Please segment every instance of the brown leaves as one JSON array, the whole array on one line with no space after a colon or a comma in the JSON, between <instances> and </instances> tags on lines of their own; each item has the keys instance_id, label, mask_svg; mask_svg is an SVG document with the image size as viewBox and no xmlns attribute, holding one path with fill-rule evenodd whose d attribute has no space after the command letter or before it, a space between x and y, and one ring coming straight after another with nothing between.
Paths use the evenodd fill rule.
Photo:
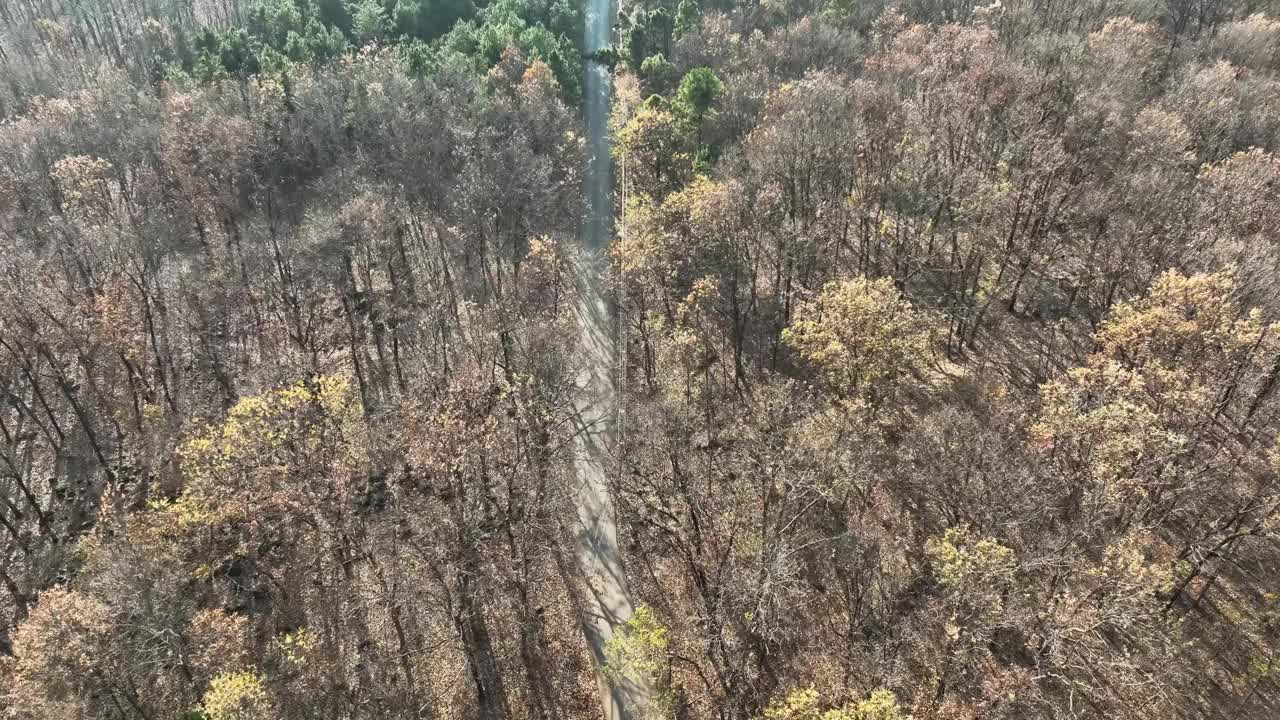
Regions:
<instances>
[{"instance_id":1,"label":"brown leaves","mask_svg":"<svg viewBox=\"0 0 1280 720\"><path fill-rule=\"evenodd\" d=\"M107 671L114 661L110 654L110 642L113 632L113 621L106 606L92 597L59 588L44 591L28 618L17 630L14 640L14 683L0 697L6 697L21 718L59 720L83 717L82 710L106 681Z\"/></svg>"}]
</instances>

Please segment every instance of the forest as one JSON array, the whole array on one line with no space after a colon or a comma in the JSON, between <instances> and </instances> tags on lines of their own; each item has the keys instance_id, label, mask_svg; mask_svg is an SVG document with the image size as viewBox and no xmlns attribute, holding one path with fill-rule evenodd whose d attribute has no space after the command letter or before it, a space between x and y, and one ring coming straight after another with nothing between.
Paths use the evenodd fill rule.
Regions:
<instances>
[{"instance_id":1,"label":"forest","mask_svg":"<svg viewBox=\"0 0 1280 720\"><path fill-rule=\"evenodd\" d=\"M1280 717L1280 1L1266 0L686 0L555 0L0 0L0 720L1152 720ZM597 181L611 228L596 280L586 231ZM606 77L609 149L602 155L591 138L592 72ZM584 473L597 473L605 507L589 528ZM612 33L604 48L590 41L592 22Z\"/></svg>"}]
</instances>

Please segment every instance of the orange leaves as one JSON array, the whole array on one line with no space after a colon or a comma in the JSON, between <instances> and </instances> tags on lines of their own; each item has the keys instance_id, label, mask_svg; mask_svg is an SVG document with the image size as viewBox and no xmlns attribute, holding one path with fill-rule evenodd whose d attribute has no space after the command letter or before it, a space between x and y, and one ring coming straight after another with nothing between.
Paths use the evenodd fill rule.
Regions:
<instances>
[{"instance_id":1,"label":"orange leaves","mask_svg":"<svg viewBox=\"0 0 1280 720\"><path fill-rule=\"evenodd\" d=\"M551 68L544 61L536 60L527 66L522 75L520 82L519 91L526 99L531 100L539 98L554 98L561 89Z\"/></svg>"}]
</instances>

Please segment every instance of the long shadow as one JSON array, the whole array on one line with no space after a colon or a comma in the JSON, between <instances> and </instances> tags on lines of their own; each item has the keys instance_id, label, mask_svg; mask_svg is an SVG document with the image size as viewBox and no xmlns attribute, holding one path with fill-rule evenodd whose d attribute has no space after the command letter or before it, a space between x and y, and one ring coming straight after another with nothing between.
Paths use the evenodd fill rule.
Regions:
<instances>
[{"instance_id":1,"label":"long shadow","mask_svg":"<svg viewBox=\"0 0 1280 720\"><path fill-rule=\"evenodd\" d=\"M579 550L580 584L588 589L578 610L580 621L595 660L602 669L606 661L604 650L614 632L628 620L633 610L619 553L616 528L607 481L608 471L614 464L615 424L617 402L614 376L616 365L614 322L598 283L608 266L606 254L601 250L583 249L574 257L575 283L578 296L575 308L582 343L577 376L577 394L574 418L574 462L578 486L575 492L578 514L575 534ZM651 693L644 684L624 679L611 681L600 676L602 699L612 717L629 717L646 702Z\"/></svg>"}]
</instances>

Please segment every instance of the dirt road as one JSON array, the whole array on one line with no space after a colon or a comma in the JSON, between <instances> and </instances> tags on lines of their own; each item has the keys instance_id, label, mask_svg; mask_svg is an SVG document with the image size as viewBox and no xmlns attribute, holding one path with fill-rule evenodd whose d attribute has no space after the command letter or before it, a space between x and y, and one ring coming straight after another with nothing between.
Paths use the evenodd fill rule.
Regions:
<instances>
[{"instance_id":1,"label":"dirt road","mask_svg":"<svg viewBox=\"0 0 1280 720\"><path fill-rule=\"evenodd\" d=\"M614 380L616 361L616 329L600 283L610 268L607 257L612 225L612 166L607 125L610 103L610 78L607 69L594 61L587 61L584 80L583 108L587 135L587 162L584 171L584 216L581 254L577 264L578 300L576 310L583 354L576 401L579 423L575 443L576 494L578 517L577 538L581 570L589 586L582 625L598 666L604 663L604 647L615 631L634 612L617 547L615 519L607 481L615 438L618 401ZM614 688L598 673L605 720L635 717L650 693L647 687L629 684ZM615 10L610 0L588 0L585 16L585 48L589 54L609 44Z\"/></svg>"}]
</instances>

